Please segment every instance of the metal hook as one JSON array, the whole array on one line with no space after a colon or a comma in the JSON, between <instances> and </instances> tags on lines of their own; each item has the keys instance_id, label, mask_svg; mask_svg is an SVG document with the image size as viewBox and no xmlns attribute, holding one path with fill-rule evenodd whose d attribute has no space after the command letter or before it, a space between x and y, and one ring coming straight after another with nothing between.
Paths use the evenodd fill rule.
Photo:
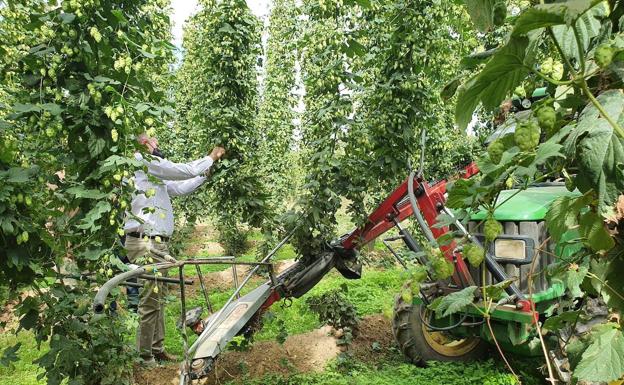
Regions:
<instances>
[{"instance_id":1,"label":"metal hook","mask_svg":"<svg viewBox=\"0 0 624 385\"><path fill-rule=\"evenodd\" d=\"M284 298L282 303L281 306L282 309L289 308L292 306L293 300L290 298Z\"/></svg>"}]
</instances>

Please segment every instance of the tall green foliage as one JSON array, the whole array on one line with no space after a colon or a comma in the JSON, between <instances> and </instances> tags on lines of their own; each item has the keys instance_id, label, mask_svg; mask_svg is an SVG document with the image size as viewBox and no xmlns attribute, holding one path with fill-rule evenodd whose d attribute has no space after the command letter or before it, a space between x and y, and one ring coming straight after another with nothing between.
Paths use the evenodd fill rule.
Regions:
<instances>
[{"instance_id":1,"label":"tall green foliage","mask_svg":"<svg viewBox=\"0 0 624 385\"><path fill-rule=\"evenodd\" d=\"M349 209L356 223L362 223L367 213L401 181L407 176L409 163L415 164L419 159L418 146L422 130L427 129L429 134L428 146L429 160L424 171L431 177L438 177L452 173L458 163L467 162L473 149L466 134L454 126L451 107L440 95L446 83L454 77L459 61L457 54L467 53L475 40L468 27L468 18L463 9L457 6L432 2L390 1L373 4L359 1L325 1L321 2L304 2L303 13L307 16L301 23L301 65L305 91L305 110L302 120L303 166L307 173L303 195L300 201L298 244L304 254L313 254L334 235L335 213L345 197L350 203Z\"/></svg>"},{"instance_id":2,"label":"tall green foliage","mask_svg":"<svg viewBox=\"0 0 624 385\"><path fill-rule=\"evenodd\" d=\"M347 158L343 167L346 196L351 200L353 213L360 216L373 207L405 178L410 163L416 168L420 160L421 132L427 131L424 177L431 179L443 178L453 174L460 165L469 162L472 152L470 138L454 125L452 104L441 97L445 84L455 77L461 55L468 53L475 41L469 27L469 20L463 8L454 4L426 1L382 1L365 11L360 39L367 51L356 64L357 73L362 76L358 84L363 90L356 94L357 106L351 137L345 150Z\"/></svg>"},{"instance_id":3,"label":"tall green foliage","mask_svg":"<svg viewBox=\"0 0 624 385\"><path fill-rule=\"evenodd\" d=\"M258 104L257 63L261 50L259 20L251 13L244 0L226 0L216 3L206 1L202 3L203 9L191 19L186 28L184 44L185 54L183 63L178 72L178 88L176 92L176 101L179 119L174 148L178 156L192 158L206 155L215 144L225 147L227 154L217 167L210 181L211 191L210 196L203 200L187 201L186 211L196 214L212 212L218 217L218 226L224 241L233 248L244 242L241 226L245 224L256 226L261 223L264 213L265 192L258 177L257 166L260 162L258 147L261 141L261 133L255 125Z\"/></svg>"},{"instance_id":4,"label":"tall green foliage","mask_svg":"<svg viewBox=\"0 0 624 385\"><path fill-rule=\"evenodd\" d=\"M349 35L345 24L352 15L351 7L341 7L333 2L304 1L303 12L307 17L301 24L301 33L299 41L301 70L305 92L304 100L305 108L301 123L303 167L306 173L303 189L299 200L300 210L297 218L299 226L295 239L299 252L305 256L314 255L333 234L336 222L335 215L341 203L340 193L337 189L344 139L347 135L353 109L351 97L345 86L349 80L350 72L346 70L348 59L341 47Z\"/></svg>"},{"instance_id":5,"label":"tall green foliage","mask_svg":"<svg viewBox=\"0 0 624 385\"><path fill-rule=\"evenodd\" d=\"M262 174L271 190L272 204L280 213L287 207L288 198L291 198L296 179L292 172L295 165L291 147L293 146L295 130L294 120L297 116L294 110L298 101L295 93L295 75L297 24L297 17L299 13L294 0L275 0L272 5L267 31L268 39L266 45L261 99L259 105L257 125L262 137L260 154Z\"/></svg>"},{"instance_id":6,"label":"tall green foliage","mask_svg":"<svg viewBox=\"0 0 624 385\"><path fill-rule=\"evenodd\" d=\"M88 312L92 287L88 282L71 280L68 276L85 271L94 272L92 278L99 282L108 275L116 259L112 257L121 223L119 215L128 204L130 189L120 182L137 167L132 158L135 147L134 135L142 131L147 118L163 116L163 92L154 85L155 65L164 65L170 44L162 39L161 31L170 29L166 2L89 0L81 2L65 1L60 7L56 1L33 0L26 2L10 2L0 9L0 32L9 44L2 47L5 52L0 62L3 89L8 95L8 114L4 115L0 128L0 275L13 291L28 290L17 307L21 328L33 330L38 343L50 339L50 350L36 361L45 371L49 384L59 384L66 379L75 384L130 383L131 351L123 344L129 330L116 319L92 323Z\"/></svg>"}]
</instances>

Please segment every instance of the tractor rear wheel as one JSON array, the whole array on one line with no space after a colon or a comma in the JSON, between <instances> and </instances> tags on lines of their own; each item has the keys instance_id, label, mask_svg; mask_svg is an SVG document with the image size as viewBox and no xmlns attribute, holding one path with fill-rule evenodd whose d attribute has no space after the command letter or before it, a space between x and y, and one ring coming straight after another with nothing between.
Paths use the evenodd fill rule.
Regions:
<instances>
[{"instance_id":1,"label":"tractor rear wheel","mask_svg":"<svg viewBox=\"0 0 624 385\"><path fill-rule=\"evenodd\" d=\"M487 344L478 337L474 337L459 339L448 333L430 330L423 323L419 314L420 306L405 302L400 294L395 301L392 329L395 339L404 356L411 362L418 365L425 365L427 361L470 361L483 358L487 349ZM427 319L428 310L423 310L424 318Z\"/></svg>"}]
</instances>

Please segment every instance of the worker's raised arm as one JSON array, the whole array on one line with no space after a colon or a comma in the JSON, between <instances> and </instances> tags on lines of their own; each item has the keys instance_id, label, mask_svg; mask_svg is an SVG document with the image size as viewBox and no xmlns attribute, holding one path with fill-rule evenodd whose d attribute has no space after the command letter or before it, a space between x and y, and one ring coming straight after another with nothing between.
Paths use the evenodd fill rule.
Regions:
<instances>
[{"instance_id":1,"label":"worker's raised arm","mask_svg":"<svg viewBox=\"0 0 624 385\"><path fill-rule=\"evenodd\" d=\"M199 176L194 178L185 180L165 180L164 182L166 186L168 194L171 196L180 196L187 195L193 192L204 183L207 178L203 176Z\"/></svg>"},{"instance_id":2,"label":"worker's raised arm","mask_svg":"<svg viewBox=\"0 0 624 385\"><path fill-rule=\"evenodd\" d=\"M147 167L147 173L161 180L185 180L194 178L203 174L210 169L214 162L214 160L209 156L187 163L179 163L160 158L154 157L150 160L146 159L140 154L136 154L136 158L142 161Z\"/></svg>"},{"instance_id":3,"label":"worker's raised arm","mask_svg":"<svg viewBox=\"0 0 624 385\"><path fill-rule=\"evenodd\" d=\"M222 148L218 147L212 150L210 155L188 163L179 163L170 161L162 158L154 157L150 160L145 159L141 154L136 153L136 158L143 161L147 168L147 173L161 180L177 181L191 179L205 174L211 168L215 161L219 160L225 152Z\"/></svg>"}]
</instances>

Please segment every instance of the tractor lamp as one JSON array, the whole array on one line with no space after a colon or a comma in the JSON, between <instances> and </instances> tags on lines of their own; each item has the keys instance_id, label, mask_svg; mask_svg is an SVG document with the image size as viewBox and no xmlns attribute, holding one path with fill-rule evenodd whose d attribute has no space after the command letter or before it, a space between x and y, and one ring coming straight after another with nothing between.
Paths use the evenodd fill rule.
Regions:
<instances>
[{"instance_id":1,"label":"tractor lamp","mask_svg":"<svg viewBox=\"0 0 624 385\"><path fill-rule=\"evenodd\" d=\"M521 239L513 239L497 238L494 243L494 254L497 259L514 260L526 260L526 242Z\"/></svg>"}]
</instances>

